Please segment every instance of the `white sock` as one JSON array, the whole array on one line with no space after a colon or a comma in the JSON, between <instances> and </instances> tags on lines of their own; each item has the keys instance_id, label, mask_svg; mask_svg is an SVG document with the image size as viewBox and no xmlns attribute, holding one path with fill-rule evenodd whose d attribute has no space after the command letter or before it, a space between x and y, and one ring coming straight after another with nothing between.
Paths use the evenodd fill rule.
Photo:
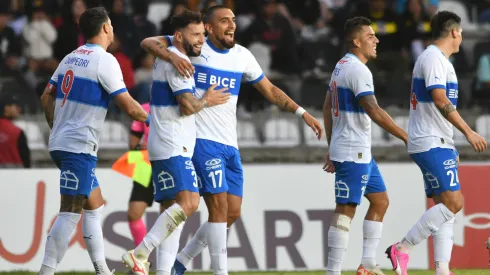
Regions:
<instances>
[{"instance_id":1,"label":"white sock","mask_svg":"<svg viewBox=\"0 0 490 275\"><path fill-rule=\"evenodd\" d=\"M347 248L349 237L349 232L338 228L331 225L328 232L328 252L327 275L340 275L341 273L342 262Z\"/></svg>"},{"instance_id":2,"label":"white sock","mask_svg":"<svg viewBox=\"0 0 490 275\"><path fill-rule=\"evenodd\" d=\"M202 251L207 245L208 221L202 224L192 238L186 245L182 250L182 251L178 253L177 258L178 261L185 266L187 266L191 260L201 253Z\"/></svg>"},{"instance_id":3,"label":"white sock","mask_svg":"<svg viewBox=\"0 0 490 275\"><path fill-rule=\"evenodd\" d=\"M453 246L453 233L454 223L455 219L453 218L442 225L437 231L433 233L434 255L435 267L436 275L450 275L449 264L450 260Z\"/></svg>"},{"instance_id":4,"label":"white sock","mask_svg":"<svg viewBox=\"0 0 490 275\"><path fill-rule=\"evenodd\" d=\"M151 229L147 234L143 240L136 248L134 251L135 256L140 259L147 260L152 251L157 247L178 227L180 223L184 222L187 218L187 217L183 209L176 203L175 203L163 212L157 219L155 223Z\"/></svg>"},{"instance_id":5,"label":"white sock","mask_svg":"<svg viewBox=\"0 0 490 275\"><path fill-rule=\"evenodd\" d=\"M97 275L110 275L111 271L108 267L106 262L104 248L104 241L102 229L101 218L104 205L94 210L84 210L82 224L82 230L85 243L92 262Z\"/></svg>"},{"instance_id":6,"label":"white sock","mask_svg":"<svg viewBox=\"0 0 490 275\"><path fill-rule=\"evenodd\" d=\"M39 273L37 274L40 275L54 275L56 270L53 268L49 267L45 265L42 265Z\"/></svg>"},{"instance_id":7,"label":"white sock","mask_svg":"<svg viewBox=\"0 0 490 275\"><path fill-rule=\"evenodd\" d=\"M167 238L157 247L157 251L156 268L157 275L169 275L172 267L173 267L179 247L179 242L183 227L186 222L182 222L174 231L171 235Z\"/></svg>"},{"instance_id":8,"label":"white sock","mask_svg":"<svg viewBox=\"0 0 490 275\"><path fill-rule=\"evenodd\" d=\"M417 222L410 230L402 241L397 247L398 250L404 253L408 253L413 247L429 237L433 233L437 231L444 223L454 218L455 214L450 211L444 204L440 203L427 210Z\"/></svg>"},{"instance_id":9,"label":"white sock","mask_svg":"<svg viewBox=\"0 0 490 275\"><path fill-rule=\"evenodd\" d=\"M368 220L364 220L363 227L363 244L362 265L366 268L371 268L376 267L376 252L381 238L383 225L382 222L372 221Z\"/></svg>"},{"instance_id":10,"label":"white sock","mask_svg":"<svg viewBox=\"0 0 490 275\"><path fill-rule=\"evenodd\" d=\"M70 238L76 227L81 217L81 214L74 213L68 212L62 212L58 214L58 215L50 231L46 242L45 253L42 265L45 267L41 267L40 273L45 272L44 274L51 274L48 272L52 269L54 274L54 270L56 269L57 265L61 261L65 254L69 244ZM51 267L51 269L47 268L46 267Z\"/></svg>"},{"instance_id":11,"label":"white sock","mask_svg":"<svg viewBox=\"0 0 490 275\"><path fill-rule=\"evenodd\" d=\"M228 275L227 266L227 223L216 223L208 222L208 242L212 268L215 275Z\"/></svg>"}]
</instances>

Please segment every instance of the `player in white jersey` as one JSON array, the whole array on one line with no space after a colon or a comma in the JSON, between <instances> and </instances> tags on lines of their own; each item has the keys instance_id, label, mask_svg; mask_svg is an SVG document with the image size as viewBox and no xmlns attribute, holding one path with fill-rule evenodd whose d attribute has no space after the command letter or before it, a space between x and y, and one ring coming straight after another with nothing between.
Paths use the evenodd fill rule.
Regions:
<instances>
[{"instance_id":1,"label":"player in white jersey","mask_svg":"<svg viewBox=\"0 0 490 275\"><path fill-rule=\"evenodd\" d=\"M428 47L418 58L414 67L410 99L411 103L408 132L409 136L408 151L411 157L420 168L424 179L427 198L433 198L436 205L427 210L414 226L410 230L401 242L388 247L386 252L392 263L394 269L398 275L406 275L410 249L432 235L434 243L434 257L437 275L450 275L449 264L452 250L454 218L463 206L463 198L460 188L457 166L459 162L458 154L454 146L453 135L453 126L463 133L476 152L482 152L487 149L487 142L467 125L456 110L458 95L458 84L454 68L448 59L453 54L458 52L462 39L461 18L457 15L448 11L440 11L431 19L431 30L434 44Z\"/></svg>"},{"instance_id":2,"label":"player in white jersey","mask_svg":"<svg viewBox=\"0 0 490 275\"><path fill-rule=\"evenodd\" d=\"M48 235L42 267L39 274L47 275L54 274L57 265L62 259L67 249L70 238L80 219L82 209L84 210L82 226L84 239L96 272L101 275L112 274L105 261L101 221L104 202L95 173L99 135L103 125L110 99L115 99L119 106L135 120L148 122L148 115L144 110L128 93L123 80L121 69L115 57L105 51L113 41L113 29L106 11L102 8L92 8L84 12L80 19L80 29L88 42L66 56L61 62L43 93L41 99L48 124L52 129L49 141L49 149L51 157L61 171L60 180L61 205L59 214Z\"/></svg>"},{"instance_id":3,"label":"player in white jersey","mask_svg":"<svg viewBox=\"0 0 490 275\"><path fill-rule=\"evenodd\" d=\"M335 173L335 192L336 206L328 233L328 245L329 251L327 267L327 275L340 275L343 258L347 248L351 222L363 196L367 198L370 204L363 226L364 241L363 246L362 261L357 271L358 275L383 274L376 263L375 256L382 232L382 222L388 206L388 198L383 178L371 153L371 120L393 135L407 143L407 133L397 125L385 111L378 106L374 91L373 78L371 72L365 64L370 60L376 58L376 48L378 41L373 30L369 19L362 17L354 17L345 23L344 31L349 52L337 63L333 72L323 109L326 135L329 146L324 170L330 173Z\"/></svg>"},{"instance_id":4,"label":"player in white jersey","mask_svg":"<svg viewBox=\"0 0 490 275\"><path fill-rule=\"evenodd\" d=\"M209 86L216 84L220 87L228 87L232 97L228 103L211 108L207 108L196 114L197 138L193 161L202 183L201 193L204 197L209 213L208 222L204 223L196 233L193 238L177 257L175 264L177 274L182 274L190 260L199 254L208 243L211 257L211 263L214 274L227 274L226 230L240 215L243 191L243 171L237 143L237 129L236 106L239 91L242 80L253 85L271 102L303 118L306 124L310 126L320 139L322 130L320 123L294 102L281 90L273 85L264 75L254 56L245 48L239 45L235 45L234 34L236 28L234 15L231 10L223 6L214 6L207 10L204 17L205 25L208 35L200 56L191 58L192 65L165 49L165 46L172 42L172 38L149 38L142 41L142 46L158 57L169 61L184 74L192 75L194 71L186 72L185 68L195 69L194 78L196 82L197 96L200 97Z\"/></svg>"},{"instance_id":5,"label":"player in white jersey","mask_svg":"<svg viewBox=\"0 0 490 275\"><path fill-rule=\"evenodd\" d=\"M151 252L157 247L170 235L177 240L176 247L163 245L158 252L163 257L170 257L169 261L173 262L177 253L181 230L186 219L197 209L200 199L198 185L198 178L192 160L196 139L196 131L195 114L204 108L226 103L230 98L229 93L224 93L227 88L215 90L216 84L210 87L200 100L193 97L196 90L194 79L181 76L171 64L161 59L157 59L154 66L150 105L152 117L148 143L148 149L152 170L155 201L161 203L161 214L151 229L134 251L129 251L123 255L123 260L131 269L134 274L141 275L148 275L148 258ZM175 31L175 38L173 46L169 48L171 52L182 58L189 60L187 56L199 56L204 42L204 27L201 14L186 10L181 13L172 17L171 23ZM160 269L157 262L157 275L164 274L165 270ZM170 267L166 272L170 273Z\"/></svg>"}]
</instances>

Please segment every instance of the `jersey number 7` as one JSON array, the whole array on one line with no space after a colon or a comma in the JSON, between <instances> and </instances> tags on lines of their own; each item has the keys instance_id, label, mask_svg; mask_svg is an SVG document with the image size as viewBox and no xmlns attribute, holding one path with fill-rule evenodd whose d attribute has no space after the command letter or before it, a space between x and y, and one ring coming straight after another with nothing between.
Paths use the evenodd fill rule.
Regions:
<instances>
[{"instance_id":1,"label":"jersey number 7","mask_svg":"<svg viewBox=\"0 0 490 275\"><path fill-rule=\"evenodd\" d=\"M74 80L74 73L72 70L68 70L65 74L62 81L61 86L61 90L64 95L61 107L63 107L70 92L72 88Z\"/></svg>"}]
</instances>

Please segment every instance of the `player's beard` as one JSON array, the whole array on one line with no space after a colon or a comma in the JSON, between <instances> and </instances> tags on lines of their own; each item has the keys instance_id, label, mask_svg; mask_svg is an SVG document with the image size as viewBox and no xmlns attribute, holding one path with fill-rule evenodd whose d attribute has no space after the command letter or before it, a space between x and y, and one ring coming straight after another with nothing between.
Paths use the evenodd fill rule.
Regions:
<instances>
[{"instance_id":1,"label":"player's beard","mask_svg":"<svg viewBox=\"0 0 490 275\"><path fill-rule=\"evenodd\" d=\"M224 38L217 38L217 39L225 48L230 49L234 47L236 42L235 42L234 38L231 42L228 41Z\"/></svg>"},{"instance_id":2,"label":"player's beard","mask_svg":"<svg viewBox=\"0 0 490 275\"><path fill-rule=\"evenodd\" d=\"M201 50L200 49L197 53L195 50L195 49L192 44L191 44L187 41L184 40L183 42L183 46L186 52L187 56L190 56L195 57L200 56L201 52Z\"/></svg>"}]
</instances>

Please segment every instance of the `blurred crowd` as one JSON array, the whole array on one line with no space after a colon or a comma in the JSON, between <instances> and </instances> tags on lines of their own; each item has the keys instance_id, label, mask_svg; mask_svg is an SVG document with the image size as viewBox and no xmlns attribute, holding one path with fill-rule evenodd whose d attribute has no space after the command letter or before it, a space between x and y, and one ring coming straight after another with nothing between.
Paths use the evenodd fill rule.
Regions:
<instances>
[{"instance_id":1,"label":"blurred crowd","mask_svg":"<svg viewBox=\"0 0 490 275\"><path fill-rule=\"evenodd\" d=\"M347 18L358 15L370 18L380 42L377 48L378 58L368 64L374 75L377 96L385 102L401 105L406 104L412 66L417 57L431 41L430 32L430 18L437 11L440 0L237 0L233 1L219 0L198 1L188 0L163 1L137 0L1 0L0 5L0 73L2 77L9 76L16 80L16 89L3 86L2 93L28 89L41 93L48 79L64 56L86 42L78 29L78 20L87 7L104 5L110 14L115 34L115 41L108 50L117 58L122 69L124 80L133 97L142 103L149 102L153 58L140 48L139 42L146 37L158 35L171 35L173 31L170 25L170 17L186 8L201 9L218 4L226 4L235 11L237 27L236 38L238 42L252 51L266 74L278 86L287 92L292 98L306 106L321 107L331 71L345 50L343 42L343 24ZM244 85L240 93L239 114L245 118L252 111L270 107L253 88ZM483 54L477 65L474 89L485 95L490 88L490 55ZM148 20L150 2L165 2L171 5L169 14L158 23ZM460 3L477 6L478 22L490 23L490 0L465 0ZM464 50L451 59L457 72L464 73L470 70Z\"/></svg>"}]
</instances>

